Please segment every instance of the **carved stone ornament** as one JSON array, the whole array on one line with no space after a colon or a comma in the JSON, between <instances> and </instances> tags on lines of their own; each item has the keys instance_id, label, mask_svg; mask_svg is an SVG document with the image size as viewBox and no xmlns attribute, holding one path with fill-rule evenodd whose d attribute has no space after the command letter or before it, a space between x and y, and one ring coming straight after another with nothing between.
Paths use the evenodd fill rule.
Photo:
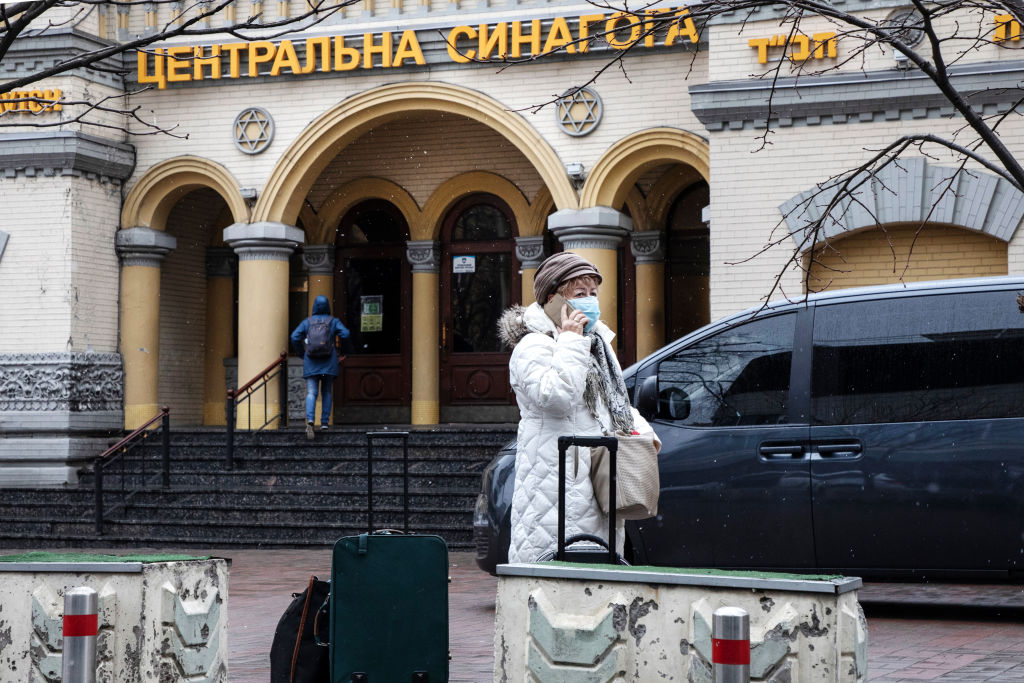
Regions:
<instances>
[{"instance_id":1,"label":"carved stone ornament","mask_svg":"<svg viewBox=\"0 0 1024 683\"><path fill-rule=\"evenodd\" d=\"M580 137L592 133L600 123L603 113L603 105L601 99L596 92L590 88L585 87L566 91L556 102L556 115L559 128L565 133L571 136Z\"/></svg>"},{"instance_id":2,"label":"carved stone ornament","mask_svg":"<svg viewBox=\"0 0 1024 683\"><path fill-rule=\"evenodd\" d=\"M309 274L322 275L332 275L334 272L335 261L334 263L335 248L333 244L321 244L319 245L306 245L303 247L302 258L303 264Z\"/></svg>"},{"instance_id":3,"label":"carved stone ornament","mask_svg":"<svg viewBox=\"0 0 1024 683\"><path fill-rule=\"evenodd\" d=\"M544 240L543 236L535 236L531 237L515 237L515 253L517 258L521 263L523 268L530 269L538 268L541 262L545 259L546 255L544 249Z\"/></svg>"},{"instance_id":4,"label":"carved stone ornament","mask_svg":"<svg viewBox=\"0 0 1024 683\"><path fill-rule=\"evenodd\" d=\"M411 241L407 242L407 259L412 266L413 272L438 273L440 269L440 244L435 241L428 240L426 241Z\"/></svg>"},{"instance_id":5,"label":"carved stone ornament","mask_svg":"<svg viewBox=\"0 0 1024 683\"><path fill-rule=\"evenodd\" d=\"M631 237L631 250L637 264L652 263L663 263L665 258L665 233L658 231L634 232Z\"/></svg>"},{"instance_id":6,"label":"carved stone ornament","mask_svg":"<svg viewBox=\"0 0 1024 683\"><path fill-rule=\"evenodd\" d=\"M124 376L120 354L107 354L58 352L54 353L0 354L0 411L62 411L81 412L122 410L124 394Z\"/></svg>"},{"instance_id":7,"label":"carved stone ornament","mask_svg":"<svg viewBox=\"0 0 1024 683\"><path fill-rule=\"evenodd\" d=\"M252 107L244 110L236 117L233 128L235 145L238 149L247 154L254 155L265 151L270 145L273 139L275 130L272 117L266 110L258 107Z\"/></svg>"}]
</instances>

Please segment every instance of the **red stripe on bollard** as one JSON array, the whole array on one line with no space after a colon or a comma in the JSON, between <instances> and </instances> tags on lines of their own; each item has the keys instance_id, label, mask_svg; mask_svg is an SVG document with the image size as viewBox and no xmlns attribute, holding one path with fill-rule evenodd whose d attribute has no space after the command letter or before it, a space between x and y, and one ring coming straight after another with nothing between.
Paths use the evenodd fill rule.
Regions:
<instances>
[{"instance_id":1,"label":"red stripe on bollard","mask_svg":"<svg viewBox=\"0 0 1024 683\"><path fill-rule=\"evenodd\" d=\"M81 615L65 614L63 620L63 637L97 636L98 632L98 614L85 614Z\"/></svg>"},{"instance_id":2,"label":"red stripe on bollard","mask_svg":"<svg viewBox=\"0 0 1024 683\"><path fill-rule=\"evenodd\" d=\"M712 664L740 665L749 665L750 661L750 645L749 640L738 640L712 639Z\"/></svg>"}]
</instances>

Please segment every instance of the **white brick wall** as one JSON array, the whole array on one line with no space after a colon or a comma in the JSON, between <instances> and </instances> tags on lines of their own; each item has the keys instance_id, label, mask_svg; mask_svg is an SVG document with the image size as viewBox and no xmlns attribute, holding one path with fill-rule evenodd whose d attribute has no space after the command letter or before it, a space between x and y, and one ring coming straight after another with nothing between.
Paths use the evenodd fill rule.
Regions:
<instances>
[{"instance_id":1,"label":"white brick wall","mask_svg":"<svg viewBox=\"0 0 1024 683\"><path fill-rule=\"evenodd\" d=\"M117 350L117 313L118 269L113 240L119 209L120 194L117 186L78 178L58 177L0 178L0 193L4 204L0 228L11 235L0 264L0 353L78 351L112 352Z\"/></svg>"}]
</instances>

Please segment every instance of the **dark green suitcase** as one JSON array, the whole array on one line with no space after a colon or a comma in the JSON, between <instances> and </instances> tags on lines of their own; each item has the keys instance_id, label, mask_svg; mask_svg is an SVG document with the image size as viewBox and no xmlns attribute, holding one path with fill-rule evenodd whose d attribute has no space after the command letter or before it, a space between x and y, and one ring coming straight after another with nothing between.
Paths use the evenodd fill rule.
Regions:
<instances>
[{"instance_id":1,"label":"dark green suitcase","mask_svg":"<svg viewBox=\"0 0 1024 683\"><path fill-rule=\"evenodd\" d=\"M448 610L448 555L446 543L441 537L387 531L340 538L334 546L332 558L332 590L330 612L331 683L446 683L448 679L449 651ZM372 438L368 446L368 468L372 470ZM372 528L372 502L369 517Z\"/></svg>"}]
</instances>

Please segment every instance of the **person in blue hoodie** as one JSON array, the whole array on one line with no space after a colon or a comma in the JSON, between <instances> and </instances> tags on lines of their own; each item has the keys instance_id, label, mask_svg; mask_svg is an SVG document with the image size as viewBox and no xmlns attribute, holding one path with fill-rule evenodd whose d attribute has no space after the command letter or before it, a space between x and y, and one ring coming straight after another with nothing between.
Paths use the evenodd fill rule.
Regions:
<instances>
[{"instance_id":1,"label":"person in blue hoodie","mask_svg":"<svg viewBox=\"0 0 1024 683\"><path fill-rule=\"evenodd\" d=\"M306 418L306 439L314 439L314 412L318 393L322 394L321 431L327 431L332 405L332 393L333 383L339 373L339 359L336 340L348 338L351 332L336 318L331 315L328 299L321 295L314 300L312 315L301 322L291 334L290 339L293 348L304 355L303 372L307 389L305 402Z\"/></svg>"}]
</instances>

